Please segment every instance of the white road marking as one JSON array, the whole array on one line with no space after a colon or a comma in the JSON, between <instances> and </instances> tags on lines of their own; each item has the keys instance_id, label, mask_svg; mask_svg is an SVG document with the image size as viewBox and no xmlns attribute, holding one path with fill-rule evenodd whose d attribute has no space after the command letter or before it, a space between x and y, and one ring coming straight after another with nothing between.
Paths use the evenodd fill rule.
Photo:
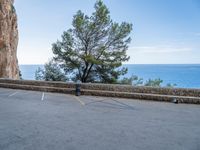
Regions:
<instances>
[{"instance_id":1,"label":"white road marking","mask_svg":"<svg viewBox=\"0 0 200 150\"><path fill-rule=\"evenodd\" d=\"M43 91L41 100L43 101L44 99L44 95L45 95Z\"/></svg>"},{"instance_id":2,"label":"white road marking","mask_svg":"<svg viewBox=\"0 0 200 150\"><path fill-rule=\"evenodd\" d=\"M75 99L80 102L80 104L84 106L86 104L76 96L74 96Z\"/></svg>"},{"instance_id":3,"label":"white road marking","mask_svg":"<svg viewBox=\"0 0 200 150\"><path fill-rule=\"evenodd\" d=\"M17 94L18 92L19 91L15 92L9 95L8 97L11 97Z\"/></svg>"}]
</instances>

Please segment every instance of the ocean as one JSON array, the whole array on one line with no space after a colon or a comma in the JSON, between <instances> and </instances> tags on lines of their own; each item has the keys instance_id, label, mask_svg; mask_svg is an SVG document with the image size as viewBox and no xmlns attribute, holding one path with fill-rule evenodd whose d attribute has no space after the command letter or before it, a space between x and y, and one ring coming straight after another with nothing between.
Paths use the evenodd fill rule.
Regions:
<instances>
[{"instance_id":1,"label":"ocean","mask_svg":"<svg viewBox=\"0 0 200 150\"><path fill-rule=\"evenodd\" d=\"M151 78L152 79L159 78L163 80L162 86L163 84L163 86L169 83L178 85L175 87L190 88L200 88L200 64L172 64L168 65L164 64L157 65L149 65L129 64L125 64L127 65L122 65L128 68L128 73L123 77L129 77L132 75L136 75L144 79L144 81L145 81ZM44 68L43 67L43 65L20 65L20 69L22 74L22 78L25 79L30 80L34 80L35 78L35 72L38 67Z\"/></svg>"}]
</instances>

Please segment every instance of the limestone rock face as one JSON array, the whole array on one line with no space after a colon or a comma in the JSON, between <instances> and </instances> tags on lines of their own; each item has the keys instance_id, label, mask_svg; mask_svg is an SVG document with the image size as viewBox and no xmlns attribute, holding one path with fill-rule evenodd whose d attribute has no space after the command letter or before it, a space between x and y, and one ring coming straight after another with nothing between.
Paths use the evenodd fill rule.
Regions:
<instances>
[{"instance_id":1,"label":"limestone rock face","mask_svg":"<svg viewBox=\"0 0 200 150\"><path fill-rule=\"evenodd\" d=\"M4 78L19 79L19 70L17 56L18 34L17 19L17 17L14 6L13 7L14 0L0 0L0 78Z\"/></svg>"}]
</instances>

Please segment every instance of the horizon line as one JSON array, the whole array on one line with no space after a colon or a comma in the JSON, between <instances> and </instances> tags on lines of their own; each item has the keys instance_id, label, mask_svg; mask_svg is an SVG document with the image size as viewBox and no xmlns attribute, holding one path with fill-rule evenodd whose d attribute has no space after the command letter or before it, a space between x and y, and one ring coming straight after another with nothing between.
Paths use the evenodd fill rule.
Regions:
<instances>
[{"instance_id":1,"label":"horizon line","mask_svg":"<svg viewBox=\"0 0 200 150\"><path fill-rule=\"evenodd\" d=\"M129 63L125 64L121 64L124 65L200 65L200 63L147 63L149 64L145 63L132 63L128 64ZM17 64L20 65L45 65L45 63L43 64Z\"/></svg>"}]
</instances>

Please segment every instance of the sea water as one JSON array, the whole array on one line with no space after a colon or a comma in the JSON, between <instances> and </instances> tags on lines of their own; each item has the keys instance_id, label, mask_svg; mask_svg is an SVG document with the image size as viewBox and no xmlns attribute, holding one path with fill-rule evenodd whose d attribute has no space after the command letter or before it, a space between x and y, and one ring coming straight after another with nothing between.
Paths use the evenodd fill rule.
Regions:
<instances>
[{"instance_id":1,"label":"sea water","mask_svg":"<svg viewBox=\"0 0 200 150\"><path fill-rule=\"evenodd\" d=\"M167 65L146 65L126 64L128 65L123 65L123 66L128 68L128 73L123 77L129 77L132 75L136 75L140 77L145 81L149 79L154 79L159 78L163 80L162 86L163 84L163 86L167 84L167 83L176 84L178 88L179 87L188 88L200 88L200 64L191 64L171 65L173 64ZM43 65L20 65L20 69L22 74L22 78L25 79L30 80L34 80L35 78L35 72L38 67L44 68L43 67Z\"/></svg>"}]
</instances>

